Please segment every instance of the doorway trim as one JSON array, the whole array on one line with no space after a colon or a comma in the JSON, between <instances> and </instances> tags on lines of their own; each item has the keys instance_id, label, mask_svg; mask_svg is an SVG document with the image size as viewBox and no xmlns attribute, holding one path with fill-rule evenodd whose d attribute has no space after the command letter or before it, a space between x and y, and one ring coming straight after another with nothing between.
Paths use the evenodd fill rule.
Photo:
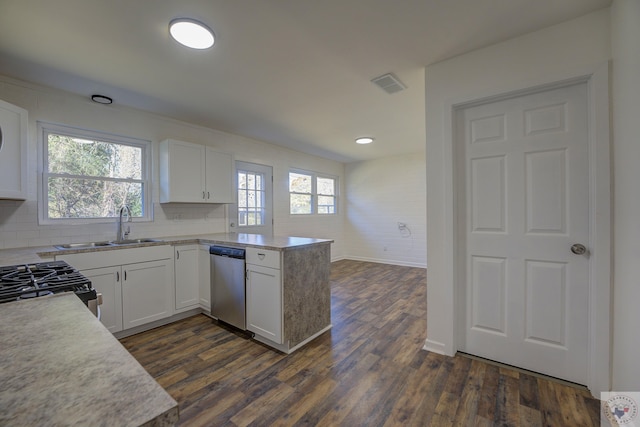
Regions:
<instances>
[{"instance_id":1,"label":"doorway trim","mask_svg":"<svg viewBox=\"0 0 640 427\"><path fill-rule=\"evenodd\" d=\"M586 82L588 91L590 201L590 243L592 247L590 273L589 330L587 388L597 397L601 391L609 391L611 384L611 274L611 195L610 137L609 112L609 63L605 62L570 74L552 76L547 79L487 93L477 93L444 102L444 144L446 148L443 158L444 183L446 203L444 207L446 225L445 232L446 240L444 258L448 280L452 285L447 298L451 304L453 325L448 329L451 335L443 342L436 342L427 338L424 349L453 356L459 348L464 335L460 333L460 325L465 309L459 302L459 292L464 283L459 276L460 256L459 236L457 232L458 214L456 199L457 163L454 125L457 110L475 104L566 85L582 81Z\"/></svg>"}]
</instances>

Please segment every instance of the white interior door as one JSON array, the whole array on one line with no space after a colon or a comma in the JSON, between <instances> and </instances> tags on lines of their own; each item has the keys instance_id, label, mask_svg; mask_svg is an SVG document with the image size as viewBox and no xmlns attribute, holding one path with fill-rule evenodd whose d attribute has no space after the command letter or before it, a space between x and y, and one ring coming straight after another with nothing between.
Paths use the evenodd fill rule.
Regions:
<instances>
[{"instance_id":1,"label":"white interior door","mask_svg":"<svg viewBox=\"0 0 640 427\"><path fill-rule=\"evenodd\" d=\"M579 244L589 247L589 172L587 91L586 82L461 109L456 114L456 139L460 169L459 217L460 247L463 251L465 288L461 298L466 306L463 351L581 384L586 384L589 327L589 253L579 254L572 253L572 245Z\"/></svg>"}]
</instances>

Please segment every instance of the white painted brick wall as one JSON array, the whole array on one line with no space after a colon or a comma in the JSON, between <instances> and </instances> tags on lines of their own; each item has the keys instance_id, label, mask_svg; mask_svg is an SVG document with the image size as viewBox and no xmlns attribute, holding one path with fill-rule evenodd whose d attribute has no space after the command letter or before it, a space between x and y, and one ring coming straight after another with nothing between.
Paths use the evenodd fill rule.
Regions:
<instances>
[{"instance_id":1,"label":"white painted brick wall","mask_svg":"<svg viewBox=\"0 0 640 427\"><path fill-rule=\"evenodd\" d=\"M378 262L425 267L427 262L426 245L426 200L425 161L424 152L410 155L398 156L370 161L347 164L345 173L347 201L346 254L347 258ZM398 228L398 222L406 224L408 229L403 231Z\"/></svg>"}]
</instances>

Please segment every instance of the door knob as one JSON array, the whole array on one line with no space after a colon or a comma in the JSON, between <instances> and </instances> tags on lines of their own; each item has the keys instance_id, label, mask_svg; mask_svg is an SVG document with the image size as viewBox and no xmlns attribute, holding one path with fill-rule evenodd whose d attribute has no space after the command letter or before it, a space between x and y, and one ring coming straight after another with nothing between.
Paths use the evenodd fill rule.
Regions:
<instances>
[{"instance_id":1,"label":"door knob","mask_svg":"<svg viewBox=\"0 0 640 427\"><path fill-rule=\"evenodd\" d=\"M571 252L577 255L581 255L585 254L587 250L585 246L581 244L573 244L571 247Z\"/></svg>"}]
</instances>

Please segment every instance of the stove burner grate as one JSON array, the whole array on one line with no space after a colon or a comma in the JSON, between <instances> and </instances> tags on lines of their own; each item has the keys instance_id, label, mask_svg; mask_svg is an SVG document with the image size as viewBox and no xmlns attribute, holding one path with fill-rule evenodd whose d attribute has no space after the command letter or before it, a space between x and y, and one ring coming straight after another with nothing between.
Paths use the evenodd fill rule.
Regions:
<instances>
[{"instance_id":1,"label":"stove burner grate","mask_svg":"<svg viewBox=\"0 0 640 427\"><path fill-rule=\"evenodd\" d=\"M56 261L43 263L19 265L15 266L0 267L0 303L48 295L56 293L74 291L86 304L88 299L95 299L95 290L91 287L91 282L76 270L63 261Z\"/></svg>"}]
</instances>

